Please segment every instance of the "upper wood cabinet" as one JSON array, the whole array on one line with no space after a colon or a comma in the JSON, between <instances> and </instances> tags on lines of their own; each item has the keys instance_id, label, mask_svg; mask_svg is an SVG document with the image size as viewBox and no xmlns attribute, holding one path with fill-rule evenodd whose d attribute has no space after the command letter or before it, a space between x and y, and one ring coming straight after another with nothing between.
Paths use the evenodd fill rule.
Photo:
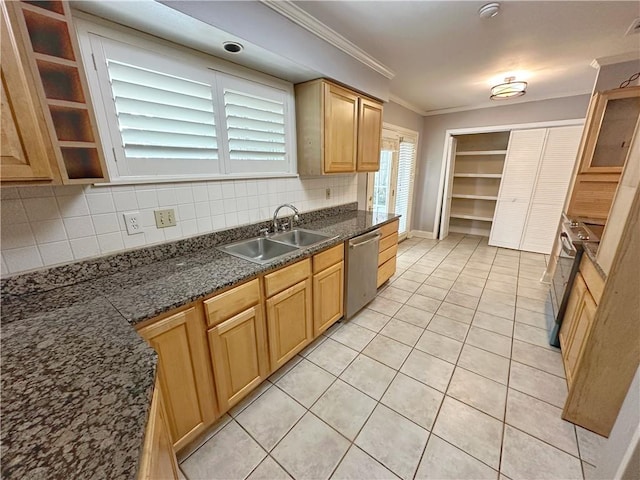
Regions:
<instances>
[{"instance_id":1,"label":"upper wood cabinet","mask_svg":"<svg viewBox=\"0 0 640 480\"><path fill-rule=\"evenodd\" d=\"M174 447L178 450L187 444L212 423L216 415L216 410L213 383L208 359L202 310L200 306L188 308L142 328L138 331L158 353L158 378L164 397L170 432Z\"/></svg>"},{"instance_id":2,"label":"upper wood cabinet","mask_svg":"<svg viewBox=\"0 0 640 480\"><path fill-rule=\"evenodd\" d=\"M320 79L296 85L296 116L298 156L298 173L302 175L313 175L374 171L378 171L382 125L382 103L325 80Z\"/></svg>"},{"instance_id":3,"label":"upper wood cabinet","mask_svg":"<svg viewBox=\"0 0 640 480\"><path fill-rule=\"evenodd\" d=\"M640 117L640 86L638 87L630 87L595 93L585 136L581 158L580 173L621 173L626 162L636 126Z\"/></svg>"},{"instance_id":4,"label":"upper wood cabinet","mask_svg":"<svg viewBox=\"0 0 640 480\"><path fill-rule=\"evenodd\" d=\"M90 99L68 2L59 1L37 2L2 2L2 86L3 90L2 109L3 120L2 135L2 182L25 182L77 184L102 182L107 179L106 166ZM13 120L5 125L4 118Z\"/></svg>"},{"instance_id":5,"label":"upper wood cabinet","mask_svg":"<svg viewBox=\"0 0 640 480\"><path fill-rule=\"evenodd\" d=\"M30 71L26 70L22 64L20 50L11 24L8 17L7 5L3 2L0 6L2 12L1 23L1 49L2 61L0 65L1 80L0 91L1 95L0 128L1 132L0 155L0 177L3 181L44 180L52 181L54 177L47 147L47 139L43 134L46 130L46 125L43 120L41 106L34 98L35 89Z\"/></svg>"},{"instance_id":6,"label":"upper wood cabinet","mask_svg":"<svg viewBox=\"0 0 640 480\"><path fill-rule=\"evenodd\" d=\"M610 90L594 94L588 109L586 122L578 157L580 165L571 194L567 212L571 217L586 218L595 223L605 224L609 214L622 172L626 163L637 125L640 119L640 86Z\"/></svg>"}]
</instances>

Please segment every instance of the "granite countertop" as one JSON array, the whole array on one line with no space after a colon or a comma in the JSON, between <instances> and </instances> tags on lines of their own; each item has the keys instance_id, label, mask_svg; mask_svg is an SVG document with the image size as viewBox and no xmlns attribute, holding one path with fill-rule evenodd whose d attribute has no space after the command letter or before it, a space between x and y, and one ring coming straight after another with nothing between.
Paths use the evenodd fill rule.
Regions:
<instances>
[{"instance_id":1,"label":"granite countertop","mask_svg":"<svg viewBox=\"0 0 640 480\"><path fill-rule=\"evenodd\" d=\"M599 274L603 280L606 280L606 275L602 268L599 264L597 260L597 252L599 245L598 243L586 242L582 245L584 246L584 251L587 256L596 269Z\"/></svg>"},{"instance_id":2,"label":"granite countertop","mask_svg":"<svg viewBox=\"0 0 640 480\"><path fill-rule=\"evenodd\" d=\"M314 219L297 226L330 234L336 237L309 248L302 249L267 265L259 265L221 252L214 248L205 248L91 280L38 293L4 296L2 303L1 343L2 478L88 478L131 479L136 477L155 376L156 354L132 328L135 324L297 260L371 230L398 217L359 211L346 211L330 217Z\"/></svg>"}]
</instances>

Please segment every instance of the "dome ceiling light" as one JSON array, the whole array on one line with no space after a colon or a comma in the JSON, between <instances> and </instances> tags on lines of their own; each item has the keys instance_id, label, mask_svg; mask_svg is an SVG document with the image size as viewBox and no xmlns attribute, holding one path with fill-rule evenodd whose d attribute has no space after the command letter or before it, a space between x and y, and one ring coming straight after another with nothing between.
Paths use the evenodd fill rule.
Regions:
<instances>
[{"instance_id":1,"label":"dome ceiling light","mask_svg":"<svg viewBox=\"0 0 640 480\"><path fill-rule=\"evenodd\" d=\"M494 3L489 3L482 6L478 11L479 16L482 18L491 18L497 16L500 11L500 3L496 2L492 2Z\"/></svg>"},{"instance_id":2,"label":"dome ceiling light","mask_svg":"<svg viewBox=\"0 0 640 480\"><path fill-rule=\"evenodd\" d=\"M515 77L505 77L505 83L499 84L491 88L491 93L490 100L501 100L519 97L525 95L527 86L527 82L521 81L515 81Z\"/></svg>"}]
</instances>

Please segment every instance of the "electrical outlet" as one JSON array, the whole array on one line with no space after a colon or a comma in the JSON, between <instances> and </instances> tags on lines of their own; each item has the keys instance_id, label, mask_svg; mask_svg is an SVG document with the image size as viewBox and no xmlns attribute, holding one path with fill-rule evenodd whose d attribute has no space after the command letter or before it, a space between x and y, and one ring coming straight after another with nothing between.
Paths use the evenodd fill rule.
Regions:
<instances>
[{"instance_id":1,"label":"electrical outlet","mask_svg":"<svg viewBox=\"0 0 640 480\"><path fill-rule=\"evenodd\" d=\"M140 212L128 212L123 214L124 219L128 235L132 235L142 233L143 233L140 217Z\"/></svg>"},{"instance_id":2,"label":"electrical outlet","mask_svg":"<svg viewBox=\"0 0 640 480\"><path fill-rule=\"evenodd\" d=\"M154 211L155 219L157 228L164 228L174 226L176 225L175 210L173 209L167 209L163 210L158 210Z\"/></svg>"},{"instance_id":3,"label":"electrical outlet","mask_svg":"<svg viewBox=\"0 0 640 480\"><path fill-rule=\"evenodd\" d=\"M325 194L325 198L328 199L332 198L331 197L331 188L326 188Z\"/></svg>"}]
</instances>

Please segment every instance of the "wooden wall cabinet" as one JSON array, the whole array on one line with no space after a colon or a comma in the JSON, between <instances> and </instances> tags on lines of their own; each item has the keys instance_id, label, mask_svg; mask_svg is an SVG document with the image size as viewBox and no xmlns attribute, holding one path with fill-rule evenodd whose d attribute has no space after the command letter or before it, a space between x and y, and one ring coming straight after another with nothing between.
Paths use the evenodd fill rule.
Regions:
<instances>
[{"instance_id":1,"label":"wooden wall cabinet","mask_svg":"<svg viewBox=\"0 0 640 480\"><path fill-rule=\"evenodd\" d=\"M267 340L259 280L255 279L204 302L207 315L208 324L213 327L208 330L209 345L219 407L221 412L225 412L240 401L266 378L269 370L266 350Z\"/></svg>"},{"instance_id":2,"label":"wooden wall cabinet","mask_svg":"<svg viewBox=\"0 0 640 480\"><path fill-rule=\"evenodd\" d=\"M399 219L385 225L380 228L381 236L379 244L377 287L379 287L390 279L394 274L396 270L396 259L398 240L398 233Z\"/></svg>"},{"instance_id":3,"label":"wooden wall cabinet","mask_svg":"<svg viewBox=\"0 0 640 480\"><path fill-rule=\"evenodd\" d=\"M321 79L295 85L298 158L298 173L302 175L316 175L338 173L371 172L379 170L379 161L382 126L382 103L325 80Z\"/></svg>"},{"instance_id":4,"label":"wooden wall cabinet","mask_svg":"<svg viewBox=\"0 0 640 480\"><path fill-rule=\"evenodd\" d=\"M311 259L306 259L297 263L266 275L265 282L267 321L269 344L269 351L272 371L279 368L312 341L313 337L312 283L311 274Z\"/></svg>"},{"instance_id":5,"label":"wooden wall cabinet","mask_svg":"<svg viewBox=\"0 0 640 480\"><path fill-rule=\"evenodd\" d=\"M90 99L68 2L60 1L34 2L14 1L2 3L2 57L3 109L1 182L10 182L58 184L97 183L108 179L103 152ZM24 83L20 86L15 85L19 78ZM5 126L4 118L13 118Z\"/></svg>"},{"instance_id":6,"label":"wooden wall cabinet","mask_svg":"<svg viewBox=\"0 0 640 480\"><path fill-rule=\"evenodd\" d=\"M314 336L318 336L341 318L344 314L344 243L316 255L313 259L313 312Z\"/></svg>"},{"instance_id":7,"label":"wooden wall cabinet","mask_svg":"<svg viewBox=\"0 0 640 480\"><path fill-rule=\"evenodd\" d=\"M591 100L578 156L580 164L567 209L569 216L590 219L604 224L607 220L620 177L626 163L637 125L640 120L640 86L636 86L595 93Z\"/></svg>"},{"instance_id":8,"label":"wooden wall cabinet","mask_svg":"<svg viewBox=\"0 0 640 480\"><path fill-rule=\"evenodd\" d=\"M140 329L139 333L158 352L158 380L166 402L167 418L172 441L177 451L197 436L213 422L216 416L216 408L213 384L208 359L202 311L199 306L193 306L156 321Z\"/></svg>"},{"instance_id":9,"label":"wooden wall cabinet","mask_svg":"<svg viewBox=\"0 0 640 480\"><path fill-rule=\"evenodd\" d=\"M170 435L161 387L156 378L156 383L151 404L145 433L145 437L138 472L138 480L176 479L180 478L178 465Z\"/></svg>"}]
</instances>

